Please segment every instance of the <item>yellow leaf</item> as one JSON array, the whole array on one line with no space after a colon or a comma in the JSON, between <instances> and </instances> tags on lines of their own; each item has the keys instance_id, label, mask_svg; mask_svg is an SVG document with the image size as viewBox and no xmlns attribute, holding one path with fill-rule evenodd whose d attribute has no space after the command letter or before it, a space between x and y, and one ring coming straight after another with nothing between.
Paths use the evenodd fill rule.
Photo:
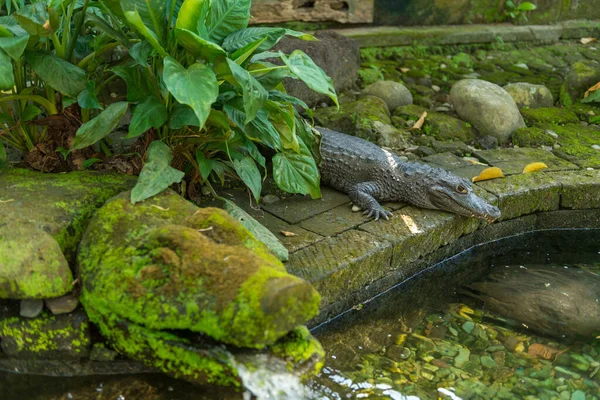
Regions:
<instances>
[{"instance_id":1,"label":"yellow leaf","mask_svg":"<svg viewBox=\"0 0 600 400\"><path fill-rule=\"evenodd\" d=\"M596 41L598 39L590 37L584 37L586 38L581 38L580 41L583 44L588 44Z\"/></svg>"},{"instance_id":2,"label":"yellow leaf","mask_svg":"<svg viewBox=\"0 0 600 400\"><path fill-rule=\"evenodd\" d=\"M408 68L402 67L404 68L400 68L400 70L402 73L406 73L411 70L409 69L411 68Z\"/></svg>"},{"instance_id":3,"label":"yellow leaf","mask_svg":"<svg viewBox=\"0 0 600 400\"><path fill-rule=\"evenodd\" d=\"M410 129L411 130L416 130L421 129L427 116L427 112L424 111L419 119Z\"/></svg>"},{"instance_id":4,"label":"yellow leaf","mask_svg":"<svg viewBox=\"0 0 600 400\"><path fill-rule=\"evenodd\" d=\"M286 237L290 237L297 236L295 233L287 231L282 230L281 233L282 235Z\"/></svg>"},{"instance_id":5,"label":"yellow leaf","mask_svg":"<svg viewBox=\"0 0 600 400\"><path fill-rule=\"evenodd\" d=\"M475 182L487 180L504 177L503 171L500 168L496 167L485 168L478 176L472 178L472 182Z\"/></svg>"},{"instance_id":6,"label":"yellow leaf","mask_svg":"<svg viewBox=\"0 0 600 400\"><path fill-rule=\"evenodd\" d=\"M548 167L545 163L539 162L534 162L536 163L531 163L524 167L523 174L533 172L548 168Z\"/></svg>"},{"instance_id":7,"label":"yellow leaf","mask_svg":"<svg viewBox=\"0 0 600 400\"><path fill-rule=\"evenodd\" d=\"M584 95L584 98L587 98L591 92L595 91L600 89L600 81L593 86L588 89L587 90Z\"/></svg>"}]
</instances>

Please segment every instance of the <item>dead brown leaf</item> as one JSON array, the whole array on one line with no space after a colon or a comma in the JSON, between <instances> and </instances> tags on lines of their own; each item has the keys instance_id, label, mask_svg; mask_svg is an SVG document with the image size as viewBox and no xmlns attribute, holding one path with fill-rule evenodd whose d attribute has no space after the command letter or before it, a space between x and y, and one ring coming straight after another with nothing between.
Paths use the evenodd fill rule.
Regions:
<instances>
[{"instance_id":1,"label":"dead brown leaf","mask_svg":"<svg viewBox=\"0 0 600 400\"><path fill-rule=\"evenodd\" d=\"M585 45L586 44L592 43L597 41L597 39L595 38L590 37L580 38L580 42Z\"/></svg>"},{"instance_id":2,"label":"dead brown leaf","mask_svg":"<svg viewBox=\"0 0 600 400\"><path fill-rule=\"evenodd\" d=\"M569 348L563 350L557 349L547 345L536 343L529 346L527 351L529 355L533 356L537 358L540 358L548 360L555 360L561 354L569 350Z\"/></svg>"},{"instance_id":3,"label":"dead brown leaf","mask_svg":"<svg viewBox=\"0 0 600 400\"><path fill-rule=\"evenodd\" d=\"M421 129L425 121L426 116L427 118L427 113L425 110L419 119L410 129L411 130L417 130Z\"/></svg>"},{"instance_id":4,"label":"dead brown leaf","mask_svg":"<svg viewBox=\"0 0 600 400\"><path fill-rule=\"evenodd\" d=\"M282 229L281 234L286 237L291 237L296 236L298 235L292 232L286 231L284 231Z\"/></svg>"},{"instance_id":5,"label":"dead brown leaf","mask_svg":"<svg viewBox=\"0 0 600 400\"><path fill-rule=\"evenodd\" d=\"M598 82L587 90L584 95L584 98L587 98L591 92L595 91L600 89L600 82Z\"/></svg>"},{"instance_id":6,"label":"dead brown leaf","mask_svg":"<svg viewBox=\"0 0 600 400\"><path fill-rule=\"evenodd\" d=\"M406 73L411 70L410 69L410 68L402 67L404 68L400 68L400 70L402 73Z\"/></svg>"}]
</instances>

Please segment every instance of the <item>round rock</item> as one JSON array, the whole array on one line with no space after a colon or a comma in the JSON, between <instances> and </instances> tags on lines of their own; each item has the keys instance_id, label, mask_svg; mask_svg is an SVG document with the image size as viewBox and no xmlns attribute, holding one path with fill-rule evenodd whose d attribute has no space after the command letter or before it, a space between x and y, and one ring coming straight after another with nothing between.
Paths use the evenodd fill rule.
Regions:
<instances>
[{"instance_id":1,"label":"round rock","mask_svg":"<svg viewBox=\"0 0 600 400\"><path fill-rule=\"evenodd\" d=\"M489 135L496 137L502 143L507 142L513 132L517 129L526 126L515 102L509 93L498 85L478 79L466 79L457 82L452 88L450 94L450 99L458 115L465 121L470 123L479 131L482 136Z\"/></svg>"},{"instance_id":2,"label":"round rock","mask_svg":"<svg viewBox=\"0 0 600 400\"><path fill-rule=\"evenodd\" d=\"M548 88L543 85L539 85L524 82L512 83L503 87L512 97L519 108L549 108L553 106L554 102L552 94Z\"/></svg>"},{"instance_id":3,"label":"round rock","mask_svg":"<svg viewBox=\"0 0 600 400\"><path fill-rule=\"evenodd\" d=\"M396 107L413 104L413 98L411 93L407 87L400 83L392 81L378 81L365 88L362 92L363 95L368 95L377 97L383 100L387 104L389 109L393 111Z\"/></svg>"}]
</instances>

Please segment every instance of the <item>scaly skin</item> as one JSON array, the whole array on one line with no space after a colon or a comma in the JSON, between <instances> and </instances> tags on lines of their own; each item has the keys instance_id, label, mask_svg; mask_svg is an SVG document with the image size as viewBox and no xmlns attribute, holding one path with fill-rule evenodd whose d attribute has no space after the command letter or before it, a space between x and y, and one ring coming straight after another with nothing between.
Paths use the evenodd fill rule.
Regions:
<instances>
[{"instance_id":1,"label":"scaly skin","mask_svg":"<svg viewBox=\"0 0 600 400\"><path fill-rule=\"evenodd\" d=\"M393 214L381 206L379 201L393 201L410 203L422 208L446 211L469 217L474 217L492 221L500 217L500 210L474 194L469 181L445 170L418 163L404 162L394 154L360 138L319 127L318 130L322 135L321 149L322 163L320 170L322 183L348 194L353 203L363 209L366 215L388 219Z\"/></svg>"}]
</instances>

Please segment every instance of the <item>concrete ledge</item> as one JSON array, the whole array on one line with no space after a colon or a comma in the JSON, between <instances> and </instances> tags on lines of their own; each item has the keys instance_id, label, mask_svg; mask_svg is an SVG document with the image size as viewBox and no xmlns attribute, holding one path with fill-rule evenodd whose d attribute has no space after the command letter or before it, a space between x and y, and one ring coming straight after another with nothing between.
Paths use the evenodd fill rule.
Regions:
<instances>
[{"instance_id":1,"label":"concrete ledge","mask_svg":"<svg viewBox=\"0 0 600 400\"><path fill-rule=\"evenodd\" d=\"M419 27L373 27L342 29L336 31L352 39L361 47L411 46L456 45L493 43L501 41L506 43L513 42L526 42L551 43L567 39L577 39L588 36L598 36L600 32L600 22L594 21L566 21L555 25L538 25L520 26L507 24L489 25L466 25Z\"/></svg>"}]
</instances>

